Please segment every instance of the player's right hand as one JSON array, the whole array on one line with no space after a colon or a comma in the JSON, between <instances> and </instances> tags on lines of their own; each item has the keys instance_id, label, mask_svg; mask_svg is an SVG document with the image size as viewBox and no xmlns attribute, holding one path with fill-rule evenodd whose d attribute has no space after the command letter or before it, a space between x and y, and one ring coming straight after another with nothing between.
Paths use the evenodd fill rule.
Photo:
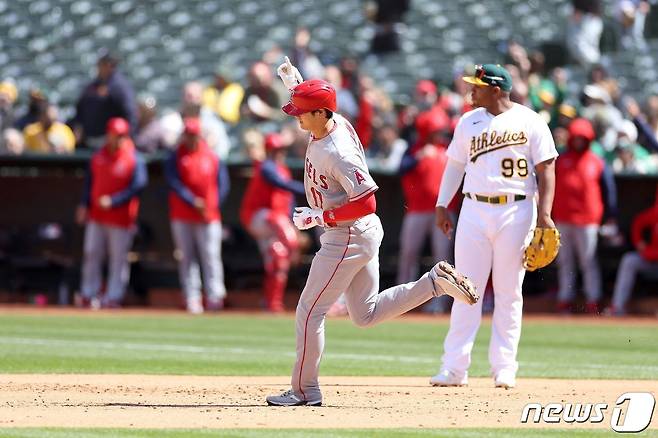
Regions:
<instances>
[{"instance_id":1,"label":"player's right hand","mask_svg":"<svg viewBox=\"0 0 658 438\"><path fill-rule=\"evenodd\" d=\"M288 90L291 90L304 81L299 71L291 62L287 56L285 56L285 60L277 69L277 73L281 79Z\"/></svg>"},{"instance_id":2,"label":"player's right hand","mask_svg":"<svg viewBox=\"0 0 658 438\"><path fill-rule=\"evenodd\" d=\"M436 223L437 227L441 229L447 236L450 236L454 227L453 223L448 212L447 208L439 205L436 209Z\"/></svg>"}]
</instances>

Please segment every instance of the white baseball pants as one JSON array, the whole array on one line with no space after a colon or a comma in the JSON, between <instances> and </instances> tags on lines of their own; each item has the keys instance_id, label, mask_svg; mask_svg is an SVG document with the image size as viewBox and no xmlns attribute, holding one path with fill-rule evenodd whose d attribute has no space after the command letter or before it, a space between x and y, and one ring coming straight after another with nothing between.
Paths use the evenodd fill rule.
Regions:
<instances>
[{"instance_id":1,"label":"white baseball pants","mask_svg":"<svg viewBox=\"0 0 658 438\"><path fill-rule=\"evenodd\" d=\"M523 300L522 295L522 285L525 271L522 265L523 252L536 221L536 210L534 200L528 199L502 205L489 204L464 198L456 232L455 251L456 269L471 279L481 295L484 291L490 274L492 274L495 304L492 322L492 334L489 349L489 361L493 375L504 369L516 372L519 366L516 359L521 330ZM453 303L449 330L444 342L443 367L461 376L465 376L471 363L471 352L482 317L482 299L472 306L459 302Z\"/></svg>"}]
</instances>

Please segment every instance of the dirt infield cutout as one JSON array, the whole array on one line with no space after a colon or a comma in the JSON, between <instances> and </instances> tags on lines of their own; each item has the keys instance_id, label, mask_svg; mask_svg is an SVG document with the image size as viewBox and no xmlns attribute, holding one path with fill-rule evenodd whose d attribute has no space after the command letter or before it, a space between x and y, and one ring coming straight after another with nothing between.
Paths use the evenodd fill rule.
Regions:
<instances>
[{"instance_id":1,"label":"dirt infield cutout","mask_svg":"<svg viewBox=\"0 0 658 438\"><path fill-rule=\"evenodd\" d=\"M519 379L518 387L511 390L495 389L491 379L473 378L465 388L432 388L425 377L321 377L325 406L318 408L301 407L281 408L264 406L265 396L288 388L289 377L226 377L126 375L0 375L0 427L128 427L151 428L368 428L409 427L413 428L478 427L548 428L581 427L609 428L609 419L617 397L626 392L636 391L658 393L658 381ZM521 424L520 419L524 406L531 402L542 403L608 403L605 421L599 424ZM657 413L649 428L658 428Z\"/></svg>"}]
</instances>

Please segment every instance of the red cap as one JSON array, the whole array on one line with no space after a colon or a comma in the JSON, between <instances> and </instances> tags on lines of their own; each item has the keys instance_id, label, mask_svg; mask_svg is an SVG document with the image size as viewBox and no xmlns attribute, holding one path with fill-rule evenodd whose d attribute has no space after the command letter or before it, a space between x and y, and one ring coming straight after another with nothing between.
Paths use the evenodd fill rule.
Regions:
<instances>
[{"instance_id":1,"label":"red cap","mask_svg":"<svg viewBox=\"0 0 658 438\"><path fill-rule=\"evenodd\" d=\"M287 115L296 116L312 111L322 109L327 109L333 112L337 111L336 92L333 86L324 80L314 79L305 81L295 87L292 91L290 101L281 108Z\"/></svg>"},{"instance_id":2,"label":"red cap","mask_svg":"<svg viewBox=\"0 0 658 438\"><path fill-rule=\"evenodd\" d=\"M193 117L188 117L184 119L184 133L190 135L200 135L201 131L201 124L199 118Z\"/></svg>"},{"instance_id":3,"label":"red cap","mask_svg":"<svg viewBox=\"0 0 658 438\"><path fill-rule=\"evenodd\" d=\"M126 119L116 117L108 120L106 127L106 134L113 134L119 136L124 136L128 135L130 131L130 126Z\"/></svg>"},{"instance_id":4,"label":"red cap","mask_svg":"<svg viewBox=\"0 0 658 438\"><path fill-rule=\"evenodd\" d=\"M435 83L433 81L424 79L419 81L416 86L416 93L421 94L436 94L437 92L437 87Z\"/></svg>"},{"instance_id":5,"label":"red cap","mask_svg":"<svg viewBox=\"0 0 658 438\"><path fill-rule=\"evenodd\" d=\"M427 111L420 114L416 119L416 128L418 135L418 139L421 141L426 141L429 135L435 132L450 129L450 121L443 111Z\"/></svg>"},{"instance_id":6,"label":"red cap","mask_svg":"<svg viewBox=\"0 0 658 438\"><path fill-rule=\"evenodd\" d=\"M285 146L282 136L278 133L270 133L265 136L265 148L267 152L268 152L284 148Z\"/></svg>"}]
</instances>

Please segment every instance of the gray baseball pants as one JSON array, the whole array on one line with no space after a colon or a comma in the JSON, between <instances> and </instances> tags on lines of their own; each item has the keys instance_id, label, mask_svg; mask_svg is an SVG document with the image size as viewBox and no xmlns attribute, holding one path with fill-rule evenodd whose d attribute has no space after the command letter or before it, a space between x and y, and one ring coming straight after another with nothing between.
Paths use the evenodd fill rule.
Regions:
<instances>
[{"instance_id":1,"label":"gray baseball pants","mask_svg":"<svg viewBox=\"0 0 658 438\"><path fill-rule=\"evenodd\" d=\"M99 296L102 282L102 266L107 256L108 259L108 275L105 299L107 301L121 302L124 297L130 274L130 269L127 255L132 245L134 234L134 229L101 224L94 221L89 221L85 228L81 285L81 294L88 300Z\"/></svg>"},{"instance_id":2,"label":"gray baseball pants","mask_svg":"<svg viewBox=\"0 0 658 438\"><path fill-rule=\"evenodd\" d=\"M434 288L432 281L426 273L417 281L395 286L379 293L379 248L384 234L380 220L374 213L358 220L354 225L347 227L326 228L320 239L321 247L314 257L306 284L300 297L296 312L297 357L293 370L291 382L294 392L302 399L312 403L322 400L318 379L319 367L324 345L324 326L325 314L343 291L350 317L357 326L364 327L376 324L404 313L427 301L433 296Z\"/></svg>"},{"instance_id":3,"label":"gray baseball pants","mask_svg":"<svg viewBox=\"0 0 658 438\"><path fill-rule=\"evenodd\" d=\"M217 221L206 223L197 223L173 220L171 225L174 242L179 254L178 262L179 270L179 279L185 296L188 301L201 299L201 276L199 272L200 267L203 278L203 284L208 300L217 301L223 299L226 295L226 290L224 282L224 274L221 256L222 232L221 222Z\"/></svg>"},{"instance_id":4,"label":"gray baseball pants","mask_svg":"<svg viewBox=\"0 0 658 438\"><path fill-rule=\"evenodd\" d=\"M583 284L587 302L598 302L602 292L600 270L596 255L599 225L588 225L582 226L563 223L556 224L561 236L561 245L557 260L558 264L559 286L558 301L568 302L574 299L575 292L576 260L583 274Z\"/></svg>"}]
</instances>

